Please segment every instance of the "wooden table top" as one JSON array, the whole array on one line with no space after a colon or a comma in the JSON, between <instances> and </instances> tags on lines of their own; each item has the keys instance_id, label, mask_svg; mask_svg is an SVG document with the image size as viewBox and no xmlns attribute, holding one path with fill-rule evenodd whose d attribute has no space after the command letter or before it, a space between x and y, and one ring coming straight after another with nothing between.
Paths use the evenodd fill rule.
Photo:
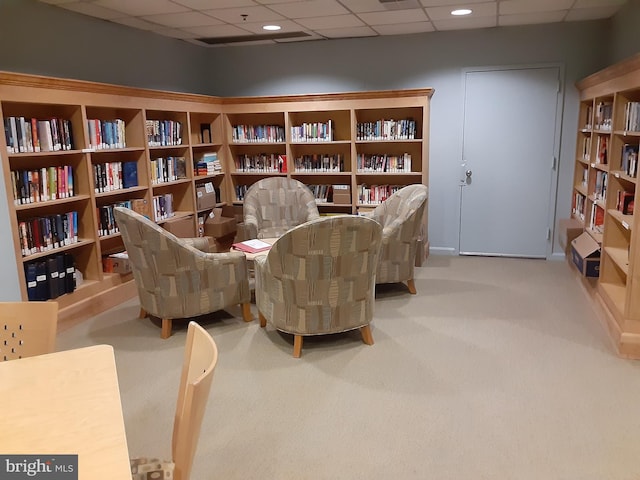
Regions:
<instances>
[{"instance_id":1,"label":"wooden table top","mask_svg":"<svg viewBox=\"0 0 640 480\"><path fill-rule=\"evenodd\" d=\"M0 454L26 454L31 455L78 454L78 479L94 480L131 479L129 457L113 348L108 345L99 345L0 363Z\"/></svg>"}]
</instances>

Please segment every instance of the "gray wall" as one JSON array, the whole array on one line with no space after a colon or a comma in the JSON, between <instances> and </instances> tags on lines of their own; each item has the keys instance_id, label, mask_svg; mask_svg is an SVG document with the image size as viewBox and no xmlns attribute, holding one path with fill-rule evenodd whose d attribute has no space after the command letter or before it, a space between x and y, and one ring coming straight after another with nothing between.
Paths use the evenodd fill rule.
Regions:
<instances>
[{"instance_id":1,"label":"gray wall","mask_svg":"<svg viewBox=\"0 0 640 480\"><path fill-rule=\"evenodd\" d=\"M334 92L423 87L433 87L436 91L432 101L430 152L430 241L435 249L456 252L458 243L459 189L457 185L461 152L462 106L462 70L469 67L503 66L560 63L565 69L565 94L557 208L557 219L569 215L577 116L577 93L573 84L581 78L636 51L640 10L638 0L634 0L612 21L602 21L433 33L407 36L318 41L251 47L205 48L73 13L29 0L0 0L0 70L47 75L140 87L225 96ZM13 261L0 272L0 300L17 298L17 285ZM11 233L0 228L0 250L13 252ZM9 214L4 195L0 195L0 224L5 224Z\"/></svg>"},{"instance_id":2,"label":"gray wall","mask_svg":"<svg viewBox=\"0 0 640 480\"><path fill-rule=\"evenodd\" d=\"M217 49L211 51L211 93L222 96L308 93L428 87L435 88L431 111L429 233L432 251L457 253L460 198L459 180L462 146L463 69L470 67L504 66L561 63L565 71L565 94L556 215L557 219L569 216L575 150L578 98L574 85L576 81L606 65L608 52L609 20L587 22L432 33L406 36L317 41L268 46ZM506 170L508 177L497 181L523 181ZM487 108L499 99L487 98ZM556 240L553 251L562 253ZM500 141L500 132L496 132L496 138L487 141Z\"/></svg>"}]
</instances>

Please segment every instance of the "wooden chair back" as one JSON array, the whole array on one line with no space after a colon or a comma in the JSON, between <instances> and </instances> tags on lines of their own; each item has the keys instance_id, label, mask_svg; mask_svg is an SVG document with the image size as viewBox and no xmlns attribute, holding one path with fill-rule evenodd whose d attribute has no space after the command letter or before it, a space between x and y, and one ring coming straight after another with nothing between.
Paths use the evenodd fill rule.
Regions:
<instances>
[{"instance_id":1,"label":"wooden chair back","mask_svg":"<svg viewBox=\"0 0 640 480\"><path fill-rule=\"evenodd\" d=\"M172 446L173 461L175 465L174 480L189 480L201 428L202 422L211 388L214 370L218 359L218 352L216 344L208 332L195 322L190 322L188 328L184 359L177 402L173 433Z\"/></svg>"},{"instance_id":2,"label":"wooden chair back","mask_svg":"<svg viewBox=\"0 0 640 480\"><path fill-rule=\"evenodd\" d=\"M58 304L54 302L43 302L31 301L29 302L0 302L0 361L4 361L39 355L53 352L55 348L55 341L57 329L58 311Z\"/></svg>"}]
</instances>

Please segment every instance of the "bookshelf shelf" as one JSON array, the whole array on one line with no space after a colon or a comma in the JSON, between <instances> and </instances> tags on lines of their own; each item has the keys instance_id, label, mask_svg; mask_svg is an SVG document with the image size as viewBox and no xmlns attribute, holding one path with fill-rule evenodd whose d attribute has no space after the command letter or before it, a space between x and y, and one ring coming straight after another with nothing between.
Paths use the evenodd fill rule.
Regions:
<instances>
[{"instance_id":1,"label":"bookshelf shelf","mask_svg":"<svg viewBox=\"0 0 640 480\"><path fill-rule=\"evenodd\" d=\"M600 274L594 289L589 282L584 282L593 297L603 308L605 322L621 356L640 359L640 284L637 280L640 269L640 231L634 219L633 205L640 198L636 188L637 180L637 161L640 144L640 54L625 61L607 68L584 79L577 84L580 95L579 127L574 182L574 211L578 195L585 195L585 230L591 233L596 213L603 233L599 236L594 236L601 246ZM579 162L585 155L592 160L588 165ZM582 186L586 176L586 193ZM584 127L593 125L592 129Z\"/></svg>"}]
</instances>

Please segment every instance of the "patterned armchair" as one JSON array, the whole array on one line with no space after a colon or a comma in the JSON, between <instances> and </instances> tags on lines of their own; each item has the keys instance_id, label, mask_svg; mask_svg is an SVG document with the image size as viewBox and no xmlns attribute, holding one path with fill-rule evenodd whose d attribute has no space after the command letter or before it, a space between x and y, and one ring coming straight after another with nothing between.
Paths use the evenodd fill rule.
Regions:
<instances>
[{"instance_id":1,"label":"patterned armchair","mask_svg":"<svg viewBox=\"0 0 640 480\"><path fill-rule=\"evenodd\" d=\"M336 333L356 329L360 330L364 343L372 345L373 341L369 324L373 316L375 292L375 272L380 247L382 227L376 221L363 217L346 215L320 218L291 229L277 240L267 255L257 256L255 260L256 282L256 304L258 308L261 327L265 327L267 321L279 330L294 335L294 357L300 357L302 348L303 336Z\"/></svg>"},{"instance_id":2,"label":"patterned armchair","mask_svg":"<svg viewBox=\"0 0 640 480\"><path fill-rule=\"evenodd\" d=\"M222 253L204 253L208 248L208 239L188 239L178 238L145 217L127 208L115 207L115 218L131 263L141 305L140 317L152 315L162 319L162 338L168 338L171 334L173 318L189 318L217 311L241 303L244 321L251 321L250 303L251 295L248 280L248 270L244 254L238 252Z\"/></svg>"},{"instance_id":3,"label":"patterned armchair","mask_svg":"<svg viewBox=\"0 0 640 480\"><path fill-rule=\"evenodd\" d=\"M416 294L414 279L414 269L418 237L428 197L428 188L422 184L412 184L404 187L392 195L373 210L371 217L383 226L382 237L382 243L376 277L376 284L406 282L410 293Z\"/></svg>"},{"instance_id":4,"label":"patterned armchair","mask_svg":"<svg viewBox=\"0 0 640 480\"><path fill-rule=\"evenodd\" d=\"M290 229L309 220L320 218L314 196L306 185L296 180L283 177L269 177L254 183L245 194L243 205L243 211L244 223L247 229L247 235L251 238L277 238Z\"/></svg>"}]
</instances>

